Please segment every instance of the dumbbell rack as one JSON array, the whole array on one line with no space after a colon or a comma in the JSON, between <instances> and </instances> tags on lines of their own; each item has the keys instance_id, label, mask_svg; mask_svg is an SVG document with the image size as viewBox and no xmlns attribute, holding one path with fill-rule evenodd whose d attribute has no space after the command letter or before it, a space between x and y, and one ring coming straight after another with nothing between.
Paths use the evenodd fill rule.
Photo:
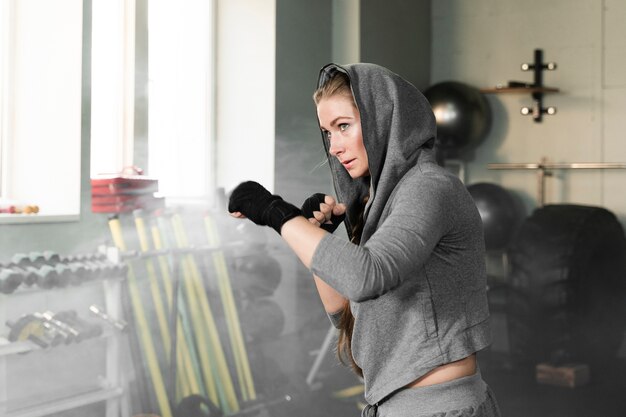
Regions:
<instances>
[{"instance_id":1,"label":"dumbbell rack","mask_svg":"<svg viewBox=\"0 0 626 417\"><path fill-rule=\"evenodd\" d=\"M509 81L508 85L498 85L494 88L484 88L480 90L483 93L530 93L533 99L533 103L532 107L522 107L520 111L522 115L528 115L532 116L535 122L541 122L543 119L543 115L555 115L557 111L556 107L552 106L545 108L543 105L543 98L546 93L559 93L559 88L547 87L543 85L543 71L547 70L552 71L557 69L557 64L553 62L544 63L543 58L543 50L539 49L534 49L534 62L521 64L521 71L533 71L534 79L533 83L529 83L517 81Z\"/></svg>"},{"instance_id":2,"label":"dumbbell rack","mask_svg":"<svg viewBox=\"0 0 626 417\"><path fill-rule=\"evenodd\" d=\"M100 337L66 345L61 345L44 349L30 341L9 342L0 338L0 415L6 417L38 417L69 410L105 401L106 417L129 417L128 392L124 376L121 370L121 333L105 326L105 330ZM104 306L110 318L120 319L122 315L121 298L121 287L125 278L120 276L84 282L80 285L49 289L25 288L8 295L0 294L0 322L3 326L7 320L13 320L36 309L58 311L69 308L80 309L80 315L86 315L90 304L97 303ZM54 387L63 372L81 371L88 379L79 386ZM81 360L90 359L96 354L99 362L80 368ZM38 367L27 370L22 369L26 363L33 363ZM23 393L26 385L33 391L27 398ZM52 385L55 389L51 391L47 385ZM64 365L72 369L63 369Z\"/></svg>"}]
</instances>

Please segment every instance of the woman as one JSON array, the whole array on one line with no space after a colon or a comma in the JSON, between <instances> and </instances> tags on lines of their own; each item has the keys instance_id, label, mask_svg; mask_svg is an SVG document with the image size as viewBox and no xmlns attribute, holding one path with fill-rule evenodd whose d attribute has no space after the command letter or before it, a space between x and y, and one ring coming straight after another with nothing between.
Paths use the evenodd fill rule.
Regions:
<instances>
[{"instance_id":1,"label":"woman","mask_svg":"<svg viewBox=\"0 0 626 417\"><path fill-rule=\"evenodd\" d=\"M489 315L487 306L482 223L472 199L458 178L437 165L434 153L435 121L430 105L420 92L404 79L384 68L371 64L329 65L322 69L315 94L319 123L331 167L338 204L330 197L311 196L301 210L253 182L242 183L230 194L229 211L236 217L246 217L258 224L272 226L313 273L324 306L334 324L342 329L341 349L365 382L366 416L499 416L498 407L489 388L483 381L477 366L475 353L490 343ZM344 215L351 242L331 234Z\"/></svg>"}]
</instances>

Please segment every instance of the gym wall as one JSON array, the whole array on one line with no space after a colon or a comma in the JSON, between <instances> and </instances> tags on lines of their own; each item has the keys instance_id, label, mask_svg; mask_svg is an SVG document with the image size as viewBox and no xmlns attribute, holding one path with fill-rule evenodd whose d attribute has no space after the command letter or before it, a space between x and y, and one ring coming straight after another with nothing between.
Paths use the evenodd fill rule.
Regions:
<instances>
[{"instance_id":1,"label":"gym wall","mask_svg":"<svg viewBox=\"0 0 626 417\"><path fill-rule=\"evenodd\" d=\"M626 148L622 135L626 127L623 110L626 106L626 74L623 70L626 59L626 28L623 24L626 14L626 3L618 0L591 1L587 0L556 0L549 2L535 1L445 0L432 2L432 57L431 84L447 80L461 81L481 89L514 80L533 82L532 72L521 72L520 64L533 61L533 49L543 49L545 61L557 62L557 70L543 72L544 85L559 88L561 92L544 96L544 106L557 106L557 115L544 117L542 123L535 123L531 117L520 115L520 107L533 105L530 94L487 94L493 113L493 124L489 135L476 151L474 160L467 164L467 183L486 181L495 182L517 193L523 198L528 211L537 205L536 171L489 171L487 163L510 163L539 162L543 156L550 162L626 162ZM601 206L613 211L626 225L626 201L622 196L622 185L626 179L626 170L563 170L546 179L546 203L571 203Z\"/></svg>"}]
</instances>

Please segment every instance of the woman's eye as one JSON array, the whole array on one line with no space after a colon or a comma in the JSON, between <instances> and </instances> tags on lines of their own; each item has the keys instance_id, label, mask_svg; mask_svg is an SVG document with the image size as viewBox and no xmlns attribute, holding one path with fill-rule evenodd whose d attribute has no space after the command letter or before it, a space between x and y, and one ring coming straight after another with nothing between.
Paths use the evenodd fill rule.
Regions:
<instances>
[{"instance_id":1,"label":"woman's eye","mask_svg":"<svg viewBox=\"0 0 626 417\"><path fill-rule=\"evenodd\" d=\"M339 127L341 131L345 131L349 126L349 124L345 123L341 123L343 124L339 124Z\"/></svg>"}]
</instances>

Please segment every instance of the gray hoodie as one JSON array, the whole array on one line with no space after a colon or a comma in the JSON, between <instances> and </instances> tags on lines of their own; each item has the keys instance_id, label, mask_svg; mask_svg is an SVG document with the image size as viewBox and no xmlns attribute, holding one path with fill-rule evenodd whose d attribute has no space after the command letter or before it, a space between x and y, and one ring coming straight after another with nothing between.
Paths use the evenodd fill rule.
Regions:
<instances>
[{"instance_id":1,"label":"gray hoodie","mask_svg":"<svg viewBox=\"0 0 626 417\"><path fill-rule=\"evenodd\" d=\"M322 85L335 71L344 71L348 76L361 118L363 139L368 158L371 177L352 179L336 158L328 154L329 144L324 140L338 200L348 205L346 225L349 232L363 206L359 203L368 192L370 197L365 210L365 225L359 246L329 233L323 238L313 256L311 270L349 300L355 319L352 343L353 359L363 369L366 401L374 404L440 365L461 359L487 346L490 342L482 222L473 200L460 180L436 163L433 146L436 132L435 120L429 103L419 91L408 82L385 68L371 64L331 65L322 68L318 85Z\"/></svg>"}]
</instances>

